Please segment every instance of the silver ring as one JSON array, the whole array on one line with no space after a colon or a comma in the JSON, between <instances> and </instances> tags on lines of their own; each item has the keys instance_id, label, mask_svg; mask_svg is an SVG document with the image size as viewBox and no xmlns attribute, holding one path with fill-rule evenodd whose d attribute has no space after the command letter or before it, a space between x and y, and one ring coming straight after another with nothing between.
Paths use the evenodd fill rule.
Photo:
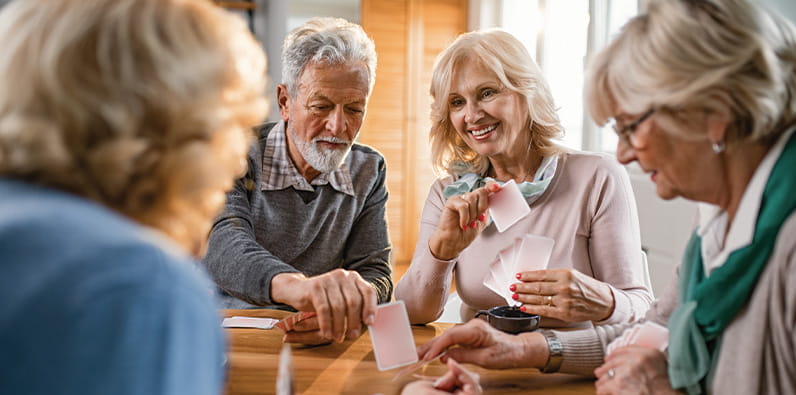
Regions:
<instances>
[{"instance_id":1,"label":"silver ring","mask_svg":"<svg viewBox=\"0 0 796 395\"><path fill-rule=\"evenodd\" d=\"M545 297L547 307L548 306L552 306L553 304L553 297L550 295L549 295Z\"/></svg>"},{"instance_id":2,"label":"silver ring","mask_svg":"<svg viewBox=\"0 0 796 395\"><path fill-rule=\"evenodd\" d=\"M615 375L615 370L612 368L608 370L607 375L609 379L613 379Z\"/></svg>"}]
</instances>

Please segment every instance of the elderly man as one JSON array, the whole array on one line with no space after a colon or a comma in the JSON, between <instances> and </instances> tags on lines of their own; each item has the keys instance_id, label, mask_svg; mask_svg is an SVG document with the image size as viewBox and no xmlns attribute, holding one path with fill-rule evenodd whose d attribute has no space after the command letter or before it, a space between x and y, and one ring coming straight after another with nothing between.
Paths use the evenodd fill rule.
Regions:
<instances>
[{"instance_id":1,"label":"elderly man","mask_svg":"<svg viewBox=\"0 0 796 395\"><path fill-rule=\"evenodd\" d=\"M249 170L229 195L225 210L211 231L207 256L203 261L222 291L225 308L286 305L301 311L315 311L318 317L302 328L307 332L289 333L285 341L312 343L358 337L364 323L371 324L377 303L389 301L393 287L389 259L391 248L388 238L385 214L387 196L384 159L376 150L354 143L364 119L367 101L374 82L376 61L375 46L359 25L335 18L316 18L295 29L284 41L282 83L276 88L282 121L260 126L258 142L249 154Z\"/></svg>"}]
</instances>

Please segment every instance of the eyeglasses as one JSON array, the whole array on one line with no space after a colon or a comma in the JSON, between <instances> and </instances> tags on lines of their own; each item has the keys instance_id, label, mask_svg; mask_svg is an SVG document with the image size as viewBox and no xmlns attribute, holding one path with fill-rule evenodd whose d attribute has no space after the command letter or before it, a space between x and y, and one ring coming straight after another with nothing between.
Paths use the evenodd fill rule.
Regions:
<instances>
[{"instance_id":1,"label":"eyeglasses","mask_svg":"<svg viewBox=\"0 0 796 395\"><path fill-rule=\"evenodd\" d=\"M637 145L634 138L634 134L639 125L651 116L655 112L655 108L651 109L634 121L626 125L620 125L613 117L609 121L610 125L618 136L619 140L635 148Z\"/></svg>"}]
</instances>

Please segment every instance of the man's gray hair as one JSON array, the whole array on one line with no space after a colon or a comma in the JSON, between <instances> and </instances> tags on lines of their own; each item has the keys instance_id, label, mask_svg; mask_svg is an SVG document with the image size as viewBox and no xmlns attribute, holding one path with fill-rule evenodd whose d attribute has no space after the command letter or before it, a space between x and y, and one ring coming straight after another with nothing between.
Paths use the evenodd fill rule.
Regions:
<instances>
[{"instance_id":1,"label":"man's gray hair","mask_svg":"<svg viewBox=\"0 0 796 395\"><path fill-rule=\"evenodd\" d=\"M292 31L286 38L283 44L282 55L282 82L287 88L290 95L295 95L297 87L297 82L306 65L310 63L322 63L332 65L337 65L355 62L363 62L367 67L369 74L369 93L371 92L375 81L375 72L377 60L374 42L369 38L360 25L352 23L340 18L326 17L319 17L311 19Z\"/></svg>"}]
</instances>

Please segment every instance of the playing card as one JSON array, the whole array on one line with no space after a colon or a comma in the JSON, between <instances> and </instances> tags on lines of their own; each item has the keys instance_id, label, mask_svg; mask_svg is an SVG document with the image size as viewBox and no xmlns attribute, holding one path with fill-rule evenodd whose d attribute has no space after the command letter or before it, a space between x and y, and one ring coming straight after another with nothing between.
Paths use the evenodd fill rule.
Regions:
<instances>
[{"instance_id":1,"label":"playing card","mask_svg":"<svg viewBox=\"0 0 796 395\"><path fill-rule=\"evenodd\" d=\"M635 325L635 326L631 328L628 332L626 337L625 338L623 346L636 344L635 343L636 336L641 326L642 325Z\"/></svg>"},{"instance_id":2,"label":"playing card","mask_svg":"<svg viewBox=\"0 0 796 395\"><path fill-rule=\"evenodd\" d=\"M500 292L498 283L494 275L494 271L491 270L486 273L484 278L482 282L486 287L494 292L502 297L502 293Z\"/></svg>"},{"instance_id":3,"label":"playing card","mask_svg":"<svg viewBox=\"0 0 796 395\"><path fill-rule=\"evenodd\" d=\"M382 371L391 369L417 362L418 358L416 348L404 302L400 300L395 302L379 305L376 311L374 323L368 327L378 369Z\"/></svg>"},{"instance_id":4,"label":"playing card","mask_svg":"<svg viewBox=\"0 0 796 395\"><path fill-rule=\"evenodd\" d=\"M285 343L282 348L280 355L277 375L276 384L276 395L294 395L293 380L293 368L291 347Z\"/></svg>"},{"instance_id":5,"label":"playing card","mask_svg":"<svg viewBox=\"0 0 796 395\"><path fill-rule=\"evenodd\" d=\"M428 364L441 357L447 353L444 351L433 358L428 360L420 360L408 366L403 369L395 376L394 375L393 381L396 381L405 376L415 371L424 367Z\"/></svg>"},{"instance_id":6,"label":"playing card","mask_svg":"<svg viewBox=\"0 0 796 395\"><path fill-rule=\"evenodd\" d=\"M491 270L486 273L483 283L486 287L505 299L508 305L512 302L511 295L507 285L502 283L496 279L495 274L500 269L492 269L496 266L500 266L500 261L498 260L490 266Z\"/></svg>"},{"instance_id":7,"label":"playing card","mask_svg":"<svg viewBox=\"0 0 796 395\"><path fill-rule=\"evenodd\" d=\"M499 257L499 266L494 270L497 270L496 277L501 285L505 285L507 287L516 281L516 273L514 269L517 255L517 252L522 241L522 238L516 238L510 247L500 252Z\"/></svg>"},{"instance_id":8,"label":"playing card","mask_svg":"<svg viewBox=\"0 0 796 395\"><path fill-rule=\"evenodd\" d=\"M620 336L616 338L610 343L606 349L606 355L609 355L617 348L625 346L630 333L636 326L634 326L625 330Z\"/></svg>"},{"instance_id":9,"label":"playing card","mask_svg":"<svg viewBox=\"0 0 796 395\"><path fill-rule=\"evenodd\" d=\"M283 331L286 332L294 330L296 325L301 321L314 317L317 315L315 312L305 312L301 311L284 318L275 324L274 326Z\"/></svg>"},{"instance_id":10,"label":"playing card","mask_svg":"<svg viewBox=\"0 0 796 395\"><path fill-rule=\"evenodd\" d=\"M513 269L514 273L546 269L555 243L553 239L545 237L527 234L521 239L521 243L515 257Z\"/></svg>"},{"instance_id":11,"label":"playing card","mask_svg":"<svg viewBox=\"0 0 796 395\"><path fill-rule=\"evenodd\" d=\"M668 329L665 327L654 322L648 321L641 325L641 326L635 335L635 339L633 344L646 347L655 348L661 351L664 351L668 345Z\"/></svg>"},{"instance_id":12,"label":"playing card","mask_svg":"<svg viewBox=\"0 0 796 395\"><path fill-rule=\"evenodd\" d=\"M619 337L609 344L606 350L606 354L609 355L618 348L629 345L635 345L644 347L655 348L663 352L668 345L668 329L665 327L651 321L647 321L642 324L638 324L628 329Z\"/></svg>"},{"instance_id":13,"label":"playing card","mask_svg":"<svg viewBox=\"0 0 796 395\"><path fill-rule=\"evenodd\" d=\"M238 316L228 317L223 319L222 323L222 327L227 328L246 328L269 329L273 328L278 321L278 320L270 318L262 318Z\"/></svg>"},{"instance_id":14,"label":"playing card","mask_svg":"<svg viewBox=\"0 0 796 395\"><path fill-rule=\"evenodd\" d=\"M489 198L489 209L490 215L499 232L504 231L529 213L530 209L525 199L516 184L514 180L510 180L504 183L500 190L492 194Z\"/></svg>"}]
</instances>

